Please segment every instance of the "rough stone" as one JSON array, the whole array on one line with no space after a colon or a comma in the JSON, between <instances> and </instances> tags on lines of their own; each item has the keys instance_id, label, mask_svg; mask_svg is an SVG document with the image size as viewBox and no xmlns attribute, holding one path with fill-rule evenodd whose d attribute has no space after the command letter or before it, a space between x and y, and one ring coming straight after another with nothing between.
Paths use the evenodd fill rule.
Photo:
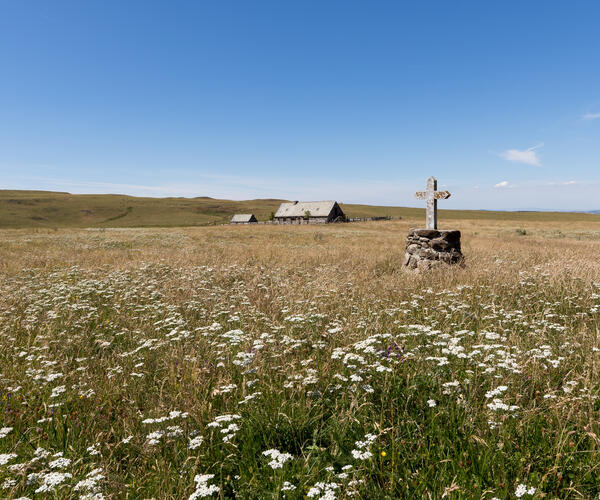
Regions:
<instances>
[{"instance_id":1,"label":"rough stone","mask_svg":"<svg viewBox=\"0 0 600 500\"><path fill-rule=\"evenodd\" d=\"M439 252L443 252L447 251L450 247L450 242L447 240L443 238L435 238L430 241L430 245L432 249Z\"/></svg>"},{"instance_id":2,"label":"rough stone","mask_svg":"<svg viewBox=\"0 0 600 500\"><path fill-rule=\"evenodd\" d=\"M440 231L433 229L411 229L411 231L413 231L416 236L419 236L424 238L431 239L435 238L439 236Z\"/></svg>"},{"instance_id":3,"label":"rough stone","mask_svg":"<svg viewBox=\"0 0 600 500\"><path fill-rule=\"evenodd\" d=\"M407 244L406 253L408 254L412 254L416 252L421 247L417 244L408 242L410 243Z\"/></svg>"},{"instance_id":4,"label":"rough stone","mask_svg":"<svg viewBox=\"0 0 600 500\"><path fill-rule=\"evenodd\" d=\"M461 251L461 231L451 230L410 229L407 238L407 243L404 261L404 266L421 271L430 269L443 264L464 266L464 258Z\"/></svg>"},{"instance_id":5,"label":"rough stone","mask_svg":"<svg viewBox=\"0 0 600 500\"><path fill-rule=\"evenodd\" d=\"M422 248L416 252L416 254L420 259L431 260L437 260L436 252L433 250L429 248Z\"/></svg>"}]
</instances>

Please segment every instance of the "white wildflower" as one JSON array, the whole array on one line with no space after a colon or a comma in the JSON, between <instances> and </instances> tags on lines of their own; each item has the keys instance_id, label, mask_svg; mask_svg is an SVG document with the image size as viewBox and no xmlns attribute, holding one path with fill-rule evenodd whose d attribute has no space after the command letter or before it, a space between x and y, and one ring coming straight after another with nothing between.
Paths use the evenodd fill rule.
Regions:
<instances>
[{"instance_id":1,"label":"white wildflower","mask_svg":"<svg viewBox=\"0 0 600 500\"><path fill-rule=\"evenodd\" d=\"M57 485L63 483L67 479L71 479L72 475L68 473L56 472L52 472L48 473L39 475L39 480L41 480L42 484L40 487L35 490L35 493L40 493L53 491Z\"/></svg>"},{"instance_id":2,"label":"white wildflower","mask_svg":"<svg viewBox=\"0 0 600 500\"><path fill-rule=\"evenodd\" d=\"M97 468L87 474L86 479L79 481L74 488L75 491L83 490L88 491L95 492L98 487L98 482L105 477L101 474L102 470L101 468Z\"/></svg>"},{"instance_id":3,"label":"white wildflower","mask_svg":"<svg viewBox=\"0 0 600 500\"><path fill-rule=\"evenodd\" d=\"M53 469L61 469L67 467L71 464L71 459L65 458L59 458L55 460L50 462L49 462L48 466Z\"/></svg>"},{"instance_id":4,"label":"white wildflower","mask_svg":"<svg viewBox=\"0 0 600 500\"><path fill-rule=\"evenodd\" d=\"M52 392L50 396L51 398L55 398L59 396L61 394L65 392L66 392L66 386L62 385L63 386L58 386L52 389Z\"/></svg>"},{"instance_id":5,"label":"white wildflower","mask_svg":"<svg viewBox=\"0 0 600 500\"><path fill-rule=\"evenodd\" d=\"M153 432L148 434L146 437L148 445L153 446L159 444L160 440L164 435L164 431L155 431Z\"/></svg>"},{"instance_id":6,"label":"white wildflower","mask_svg":"<svg viewBox=\"0 0 600 500\"><path fill-rule=\"evenodd\" d=\"M204 437L200 435L190 439L188 446L188 448L192 450L196 449L201 446L202 442L203 444Z\"/></svg>"},{"instance_id":7,"label":"white wildflower","mask_svg":"<svg viewBox=\"0 0 600 500\"><path fill-rule=\"evenodd\" d=\"M268 456L272 459L268 465L273 469L277 469L282 468L284 463L288 461L293 459L292 455L288 453L282 453L275 449L270 449L263 452L263 456Z\"/></svg>"},{"instance_id":8,"label":"white wildflower","mask_svg":"<svg viewBox=\"0 0 600 500\"><path fill-rule=\"evenodd\" d=\"M353 456L356 460L366 460L372 457L373 456L371 452L367 451L356 450L352 450L352 452L351 452Z\"/></svg>"},{"instance_id":9,"label":"white wildflower","mask_svg":"<svg viewBox=\"0 0 600 500\"><path fill-rule=\"evenodd\" d=\"M16 485L17 483L18 482L14 479L6 479L2 484L1 488L4 489L9 489Z\"/></svg>"},{"instance_id":10,"label":"white wildflower","mask_svg":"<svg viewBox=\"0 0 600 500\"><path fill-rule=\"evenodd\" d=\"M39 447L35 450L34 455L36 457L42 459L44 459L50 456L50 452L49 452L43 448Z\"/></svg>"},{"instance_id":11,"label":"white wildflower","mask_svg":"<svg viewBox=\"0 0 600 500\"><path fill-rule=\"evenodd\" d=\"M100 454L99 448L101 444L97 443L91 446L86 449L91 456L95 456Z\"/></svg>"},{"instance_id":12,"label":"white wildflower","mask_svg":"<svg viewBox=\"0 0 600 500\"><path fill-rule=\"evenodd\" d=\"M486 398L490 399L501 394L507 390L509 388L506 386L498 386L497 388L490 391L487 391L485 395Z\"/></svg>"},{"instance_id":13,"label":"white wildflower","mask_svg":"<svg viewBox=\"0 0 600 500\"><path fill-rule=\"evenodd\" d=\"M210 479L214 478L214 474L206 474L204 475L196 475L194 479L196 485L196 489L189 498L188 500L195 500L198 498L210 496L214 493L219 492L219 487L215 485L209 485L208 482Z\"/></svg>"},{"instance_id":14,"label":"white wildflower","mask_svg":"<svg viewBox=\"0 0 600 500\"><path fill-rule=\"evenodd\" d=\"M281 491L292 491L296 489L296 486L291 483L285 480L281 488Z\"/></svg>"},{"instance_id":15,"label":"white wildflower","mask_svg":"<svg viewBox=\"0 0 600 500\"><path fill-rule=\"evenodd\" d=\"M520 498L527 494L532 496L535 494L536 488L534 487L529 487L529 488L524 484L519 484L516 489L515 492L515 497Z\"/></svg>"},{"instance_id":16,"label":"white wildflower","mask_svg":"<svg viewBox=\"0 0 600 500\"><path fill-rule=\"evenodd\" d=\"M7 454L0 454L0 465L4 465L8 463L10 461L17 457L18 456L14 453L9 453Z\"/></svg>"}]
</instances>

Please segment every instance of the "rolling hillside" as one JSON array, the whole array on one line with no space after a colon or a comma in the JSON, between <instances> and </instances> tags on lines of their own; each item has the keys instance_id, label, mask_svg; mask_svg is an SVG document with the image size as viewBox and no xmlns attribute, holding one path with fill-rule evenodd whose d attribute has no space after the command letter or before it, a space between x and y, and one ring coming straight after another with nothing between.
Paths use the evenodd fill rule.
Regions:
<instances>
[{"instance_id":1,"label":"rolling hillside","mask_svg":"<svg viewBox=\"0 0 600 500\"><path fill-rule=\"evenodd\" d=\"M219 200L207 197L189 198L155 198L108 194L96 195L71 194L62 192L0 190L0 228L42 228L75 227L163 227L208 225L226 223L234 213L254 213L259 220L267 220L271 212L275 212L283 200L273 199L262 199L242 201ZM600 215L557 212L506 212L441 210L441 216L456 219L547 221L600 221ZM343 211L350 217L391 216L395 218L424 218L424 209L350 204L342 204Z\"/></svg>"}]
</instances>

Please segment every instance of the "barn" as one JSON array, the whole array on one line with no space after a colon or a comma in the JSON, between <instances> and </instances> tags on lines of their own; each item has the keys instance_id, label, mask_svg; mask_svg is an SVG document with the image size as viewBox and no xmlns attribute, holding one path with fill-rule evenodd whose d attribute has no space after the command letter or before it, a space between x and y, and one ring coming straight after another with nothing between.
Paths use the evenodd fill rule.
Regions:
<instances>
[{"instance_id":1,"label":"barn","mask_svg":"<svg viewBox=\"0 0 600 500\"><path fill-rule=\"evenodd\" d=\"M283 224L300 224L337 222L347 220L345 215L336 201L328 201L300 202L296 201L281 204L274 217L276 222Z\"/></svg>"},{"instance_id":2,"label":"barn","mask_svg":"<svg viewBox=\"0 0 600 500\"><path fill-rule=\"evenodd\" d=\"M258 222L254 214L234 214L230 222L232 224L243 224L256 223Z\"/></svg>"}]
</instances>

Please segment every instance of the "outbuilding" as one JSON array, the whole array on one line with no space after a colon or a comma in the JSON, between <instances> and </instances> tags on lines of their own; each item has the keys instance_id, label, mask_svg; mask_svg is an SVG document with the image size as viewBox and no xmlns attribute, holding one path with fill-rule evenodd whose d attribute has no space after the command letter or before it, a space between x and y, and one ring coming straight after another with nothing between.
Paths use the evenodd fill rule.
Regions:
<instances>
[{"instance_id":1,"label":"outbuilding","mask_svg":"<svg viewBox=\"0 0 600 500\"><path fill-rule=\"evenodd\" d=\"M230 222L232 224L245 224L256 223L258 222L254 214L234 214Z\"/></svg>"},{"instance_id":2,"label":"outbuilding","mask_svg":"<svg viewBox=\"0 0 600 500\"><path fill-rule=\"evenodd\" d=\"M346 217L339 205L336 201L326 201L304 202L294 201L296 202L283 202L275 214L275 221L281 224L299 224L322 223L338 222L345 221Z\"/></svg>"}]
</instances>

